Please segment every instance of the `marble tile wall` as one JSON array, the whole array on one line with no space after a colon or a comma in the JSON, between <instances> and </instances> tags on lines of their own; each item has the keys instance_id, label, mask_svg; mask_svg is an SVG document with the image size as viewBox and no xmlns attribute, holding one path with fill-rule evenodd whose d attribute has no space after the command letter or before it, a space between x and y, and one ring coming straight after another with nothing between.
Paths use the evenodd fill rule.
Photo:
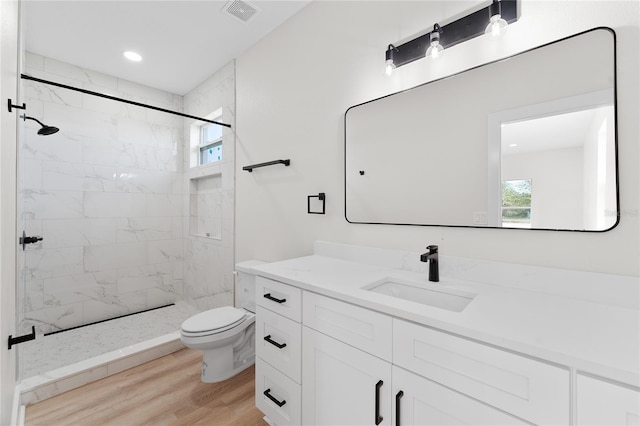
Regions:
<instances>
[{"instance_id":1,"label":"marble tile wall","mask_svg":"<svg viewBox=\"0 0 640 426\"><path fill-rule=\"evenodd\" d=\"M194 156L191 141L193 126L198 124L191 120L185 120L184 131L185 144L183 189L185 194L189 194L194 185L207 181L206 177L214 177L215 191L203 187L202 195L213 195L208 201L201 197L201 204L207 201L203 215L209 219L202 219L217 230L208 238L198 233L197 219L191 220L197 214L189 209L194 206L198 206L198 202L184 204L185 229L184 250L185 267L183 280L185 300L203 310L233 304L234 274L234 210L235 200L234 195L235 179L234 175L235 157L235 63L231 62L190 92L184 96L184 112L198 116L205 117L222 108L221 122L232 124L232 129L224 128L222 144L223 160L203 166L194 166L191 161Z\"/></svg>"},{"instance_id":2,"label":"marble tile wall","mask_svg":"<svg viewBox=\"0 0 640 426\"><path fill-rule=\"evenodd\" d=\"M184 120L180 117L22 79L27 114L62 130L51 136L37 136L38 124L26 120L21 137L19 184L19 219L27 235L41 235L44 240L21 251L18 292L19 296L20 328L23 332L35 325L40 332L50 332L170 303L183 298L183 282L186 248L192 259L188 261L191 270L199 269L198 262L208 262L194 247L184 245L186 195L184 181ZM32 76L178 111L183 109L183 97L84 69L38 55L26 53L24 71Z\"/></svg>"}]
</instances>

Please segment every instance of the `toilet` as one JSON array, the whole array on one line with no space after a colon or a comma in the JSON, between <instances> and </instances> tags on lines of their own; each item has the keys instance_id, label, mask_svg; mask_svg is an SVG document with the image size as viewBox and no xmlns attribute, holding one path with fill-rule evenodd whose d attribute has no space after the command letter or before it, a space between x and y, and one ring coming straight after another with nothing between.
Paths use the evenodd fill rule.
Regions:
<instances>
[{"instance_id":1,"label":"toilet","mask_svg":"<svg viewBox=\"0 0 640 426\"><path fill-rule=\"evenodd\" d=\"M206 383L214 383L226 380L254 364L255 360L255 276L251 268L266 262L255 260L236 263L236 304L238 308L231 306L220 307L196 314L183 322L181 327L180 338L185 346L203 351L203 358L201 380Z\"/></svg>"}]
</instances>

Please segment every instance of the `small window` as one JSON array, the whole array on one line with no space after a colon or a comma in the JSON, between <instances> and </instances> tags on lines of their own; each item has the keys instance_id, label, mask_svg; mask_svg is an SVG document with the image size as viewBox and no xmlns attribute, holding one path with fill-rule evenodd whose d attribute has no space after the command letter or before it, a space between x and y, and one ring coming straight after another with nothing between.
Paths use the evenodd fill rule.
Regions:
<instances>
[{"instance_id":1,"label":"small window","mask_svg":"<svg viewBox=\"0 0 640 426\"><path fill-rule=\"evenodd\" d=\"M205 124L200 129L200 138L199 149L200 153L199 158L199 164L202 165L211 163L222 160L222 126L214 124Z\"/></svg>"},{"instance_id":2,"label":"small window","mask_svg":"<svg viewBox=\"0 0 640 426\"><path fill-rule=\"evenodd\" d=\"M510 180L502 182L502 226L514 228L531 228L531 205L532 183L532 179L523 179L521 180Z\"/></svg>"}]
</instances>

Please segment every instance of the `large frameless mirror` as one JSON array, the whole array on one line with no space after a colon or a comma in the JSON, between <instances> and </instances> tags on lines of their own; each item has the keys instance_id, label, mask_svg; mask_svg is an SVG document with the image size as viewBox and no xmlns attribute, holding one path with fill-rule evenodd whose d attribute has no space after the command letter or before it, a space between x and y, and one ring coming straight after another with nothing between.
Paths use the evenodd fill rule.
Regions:
<instances>
[{"instance_id":1,"label":"large frameless mirror","mask_svg":"<svg viewBox=\"0 0 640 426\"><path fill-rule=\"evenodd\" d=\"M345 113L345 171L346 219L353 223L364 223L565 230L580 231L606 231L617 225L619 214L617 166L615 74L615 33L610 28L597 28L528 51L407 90L351 107Z\"/></svg>"}]
</instances>

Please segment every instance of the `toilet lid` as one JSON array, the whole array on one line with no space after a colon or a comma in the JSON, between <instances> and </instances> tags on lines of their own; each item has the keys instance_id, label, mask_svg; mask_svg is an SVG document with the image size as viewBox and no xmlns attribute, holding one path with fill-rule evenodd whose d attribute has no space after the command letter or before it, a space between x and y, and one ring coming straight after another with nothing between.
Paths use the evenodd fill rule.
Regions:
<instances>
[{"instance_id":1,"label":"toilet lid","mask_svg":"<svg viewBox=\"0 0 640 426\"><path fill-rule=\"evenodd\" d=\"M215 330L221 328L228 327L244 319L245 311L229 306L210 310L197 314L183 322L181 327L184 332L195 333Z\"/></svg>"}]
</instances>

